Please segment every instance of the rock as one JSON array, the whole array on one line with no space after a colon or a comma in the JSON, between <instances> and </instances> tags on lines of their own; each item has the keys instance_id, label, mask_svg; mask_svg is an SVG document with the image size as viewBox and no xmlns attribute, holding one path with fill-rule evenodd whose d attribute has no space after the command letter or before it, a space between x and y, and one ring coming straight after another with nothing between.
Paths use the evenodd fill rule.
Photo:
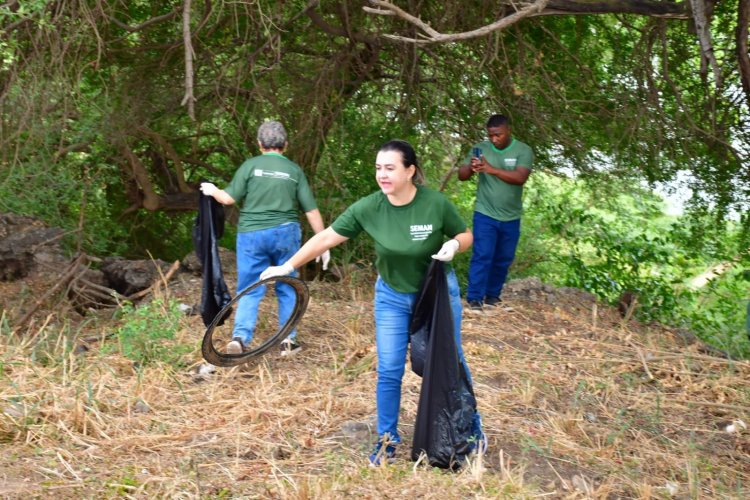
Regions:
<instances>
[{"instance_id":1,"label":"rock","mask_svg":"<svg viewBox=\"0 0 750 500\"><path fill-rule=\"evenodd\" d=\"M509 281L504 287L504 291L513 294L527 294L531 291L542 290L543 284L539 278L532 277Z\"/></svg>"},{"instance_id":2,"label":"rock","mask_svg":"<svg viewBox=\"0 0 750 500\"><path fill-rule=\"evenodd\" d=\"M575 299L576 301L584 303L593 303L597 302L597 297L593 294L577 288L569 287L560 287L555 290L555 295L560 296L570 297Z\"/></svg>"},{"instance_id":3,"label":"rock","mask_svg":"<svg viewBox=\"0 0 750 500\"><path fill-rule=\"evenodd\" d=\"M346 421L341 428L341 432L344 439L350 445L366 443L370 443L375 428L374 423L368 422Z\"/></svg>"},{"instance_id":4,"label":"rock","mask_svg":"<svg viewBox=\"0 0 750 500\"><path fill-rule=\"evenodd\" d=\"M669 481L665 483L664 490L667 492L670 497L674 497L679 491L679 484Z\"/></svg>"},{"instance_id":5,"label":"rock","mask_svg":"<svg viewBox=\"0 0 750 500\"><path fill-rule=\"evenodd\" d=\"M123 295L130 295L145 289L152 285L160 276L168 272L170 265L164 261L159 259L151 260L126 260L120 257L109 257L104 259L101 270L112 288Z\"/></svg>"},{"instance_id":6,"label":"rock","mask_svg":"<svg viewBox=\"0 0 750 500\"><path fill-rule=\"evenodd\" d=\"M23 405L18 403L12 403L3 409L3 414L9 417L16 419L21 418L25 416L25 411Z\"/></svg>"},{"instance_id":7,"label":"rock","mask_svg":"<svg viewBox=\"0 0 750 500\"><path fill-rule=\"evenodd\" d=\"M190 305L183 303L179 303L177 307L179 311L188 316L199 314L199 307L195 305Z\"/></svg>"},{"instance_id":8,"label":"rock","mask_svg":"<svg viewBox=\"0 0 750 500\"><path fill-rule=\"evenodd\" d=\"M219 257L223 272L228 272L232 273L236 272L236 253L228 249L219 246ZM198 276L202 275L202 264L200 260L199 261L194 250L180 261L183 269Z\"/></svg>"},{"instance_id":9,"label":"rock","mask_svg":"<svg viewBox=\"0 0 750 500\"><path fill-rule=\"evenodd\" d=\"M571 483L575 489L585 494L585 495L589 495L593 492L593 488L589 482L585 477L578 475L574 475L571 479Z\"/></svg>"},{"instance_id":10,"label":"rock","mask_svg":"<svg viewBox=\"0 0 750 500\"><path fill-rule=\"evenodd\" d=\"M196 275L200 276L202 272L202 264L200 260L198 260L196 253L193 251L183 258L181 262L183 269Z\"/></svg>"},{"instance_id":11,"label":"rock","mask_svg":"<svg viewBox=\"0 0 750 500\"><path fill-rule=\"evenodd\" d=\"M198 370L198 374L201 375L207 375L215 373L217 369L215 365L208 363L204 363L199 366Z\"/></svg>"},{"instance_id":12,"label":"rock","mask_svg":"<svg viewBox=\"0 0 750 500\"><path fill-rule=\"evenodd\" d=\"M133 412L136 413L145 414L150 412L151 411L150 407L147 403L140 399L138 399L134 405L133 408Z\"/></svg>"},{"instance_id":13,"label":"rock","mask_svg":"<svg viewBox=\"0 0 750 500\"><path fill-rule=\"evenodd\" d=\"M34 257L44 249L44 254L40 262L67 262L58 245L58 239L63 233L63 229L46 227L42 222L34 218L10 214L0 214L0 280L11 281L26 277L39 263Z\"/></svg>"},{"instance_id":14,"label":"rock","mask_svg":"<svg viewBox=\"0 0 750 500\"><path fill-rule=\"evenodd\" d=\"M84 344L77 344L73 350L73 354L78 355L82 355L89 351L89 348Z\"/></svg>"},{"instance_id":15,"label":"rock","mask_svg":"<svg viewBox=\"0 0 750 500\"><path fill-rule=\"evenodd\" d=\"M278 446L273 450L272 455L274 459L279 460L286 460L292 456L291 450L287 448L282 446Z\"/></svg>"},{"instance_id":16,"label":"rock","mask_svg":"<svg viewBox=\"0 0 750 500\"><path fill-rule=\"evenodd\" d=\"M747 429L747 426L743 420L738 419L733 421L724 427L724 431L731 434L735 433L739 433Z\"/></svg>"}]
</instances>

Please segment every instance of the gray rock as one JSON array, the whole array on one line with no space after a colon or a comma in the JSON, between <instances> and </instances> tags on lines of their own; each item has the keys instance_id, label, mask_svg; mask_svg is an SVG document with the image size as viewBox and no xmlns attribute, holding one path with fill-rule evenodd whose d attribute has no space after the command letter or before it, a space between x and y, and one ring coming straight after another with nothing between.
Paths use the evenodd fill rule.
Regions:
<instances>
[{"instance_id":1,"label":"gray rock","mask_svg":"<svg viewBox=\"0 0 750 500\"><path fill-rule=\"evenodd\" d=\"M133 408L133 412L136 413L145 414L150 412L151 411L150 407L147 403L140 399L138 399L134 405Z\"/></svg>"},{"instance_id":2,"label":"gray rock","mask_svg":"<svg viewBox=\"0 0 750 500\"><path fill-rule=\"evenodd\" d=\"M3 409L3 414L7 416L16 419L25 417L25 411L23 405L18 403L13 403Z\"/></svg>"},{"instance_id":3,"label":"gray rock","mask_svg":"<svg viewBox=\"0 0 750 500\"><path fill-rule=\"evenodd\" d=\"M369 422L346 421L341 428L341 432L345 440L350 444L356 444L369 443L372 438L375 428L373 424Z\"/></svg>"}]
</instances>

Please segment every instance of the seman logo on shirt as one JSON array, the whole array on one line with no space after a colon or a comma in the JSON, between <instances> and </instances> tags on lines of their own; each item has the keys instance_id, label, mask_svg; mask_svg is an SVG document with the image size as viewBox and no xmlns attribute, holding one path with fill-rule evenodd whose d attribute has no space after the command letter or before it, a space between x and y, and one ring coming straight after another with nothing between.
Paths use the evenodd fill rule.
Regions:
<instances>
[{"instance_id":1,"label":"seman logo on shirt","mask_svg":"<svg viewBox=\"0 0 750 500\"><path fill-rule=\"evenodd\" d=\"M280 172L274 171L264 170L256 168L254 171L254 177L262 177L279 179L288 180L293 180L289 174L284 172Z\"/></svg>"},{"instance_id":2,"label":"seman logo on shirt","mask_svg":"<svg viewBox=\"0 0 750 500\"><path fill-rule=\"evenodd\" d=\"M433 224L417 224L410 226L410 232L412 241L417 241L426 240L430 235L433 231Z\"/></svg>"}]
</instances>

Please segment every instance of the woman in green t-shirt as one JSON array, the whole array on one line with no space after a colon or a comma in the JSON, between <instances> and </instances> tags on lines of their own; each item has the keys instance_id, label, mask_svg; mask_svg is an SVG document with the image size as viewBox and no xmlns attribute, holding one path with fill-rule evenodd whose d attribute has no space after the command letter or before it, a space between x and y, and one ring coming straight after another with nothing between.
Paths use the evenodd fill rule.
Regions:
<instances>
[{"instance_id":1,"label":"woman in green t-shirt","mask_svg":"<svg viewBox=\"0 0 750 500\"><path fill-rule=\"evenodd\" d=\"M270 267L261 274L261 279L290 274L325 251L346 241L364 231L375 241L376 265L379 275L375 287L375 312L378 377L376 395L379 439L369 461L376 465L395 456L395 445L401 441L397 430L402 378L404 373L413 305L431 259L449 262L457 252L466 250L473 244L473 236L453 204L441 193L422 186L423 177L413 147L405 141L393 140L383 145L377 155L375 169L380 190L355 202L327 228L314 236L283 265ZM463 362L460 334L462 308L458 284L453 270L448 267L447 276L458 352ZM482 449L486 446L486 439L481 430L481 421L477 412L473 430Z\"/></svg>"}]
</instances>

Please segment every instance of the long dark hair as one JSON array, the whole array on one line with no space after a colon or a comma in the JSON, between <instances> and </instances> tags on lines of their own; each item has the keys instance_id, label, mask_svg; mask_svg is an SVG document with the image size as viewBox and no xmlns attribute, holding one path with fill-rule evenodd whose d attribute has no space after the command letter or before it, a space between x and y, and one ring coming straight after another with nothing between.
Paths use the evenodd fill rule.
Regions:
<instances>
[{"instance_id":1,"label":"long dark hair","mask_svg":"<svg viewBox=\"0 0 750 500\"><path fill-rule=\"evenodd\" d=\"M380 147L379 152L396 151L401 153L405 169L412 165L415 167L415 172L412 178L412 182L416 185L424 184L425 179L424 174L418 162L415 150L408 142L398 139L394 139L385 143Z\"/></svg>"}]
</instances>

